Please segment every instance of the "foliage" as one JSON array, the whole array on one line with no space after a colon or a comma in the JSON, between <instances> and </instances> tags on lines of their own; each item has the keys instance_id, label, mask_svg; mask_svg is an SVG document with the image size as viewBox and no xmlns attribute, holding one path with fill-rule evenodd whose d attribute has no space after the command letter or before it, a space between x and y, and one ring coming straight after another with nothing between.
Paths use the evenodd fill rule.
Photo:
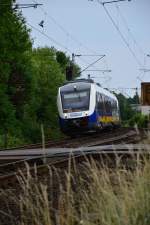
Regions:
<instances>
[{"instance_id":1,"label":"foliage","mask_svg":"<svg viewBox=\"0 0 150 225\"><path fill-rule=\"evenodd\" d=\"M52 167L44 177L38 176L36 168L33 177L30 173L30 168L27 168L27 176L18 176L19 183L16 193L8 192L5 190L3 196L1 192L1 203L5 199L7 207L9 206L9 209L3 207L0 211L0 223L9 224L32 225L52 225L56 224L63 225L135 225L150 225L150 212L150 167L149 160L143 159L142 162L133 155L132 157L133 169L126 169L123 165L119 164L117 168L108 168L103 161L103 168L90 159L90 163L87 158L86 164L76 164L72 162L75 169L71 170L71 163L69 160L68 170L61 167L60 170L56 168Z\"/></svg>"},{"instance_id":2,"label":"foliage","mask_svg":"<svg viewBox=\"0 0 150 225\"><path fill-rule=\"evenodd\" d=\"M147 128L148 124L148 116L142 115L141 113L137 113L134 115L133 116L131 119L130 118L128 122L129 126L133 126L132 127L135 125L139 128Z\"/></svg>"},{"instance_id":3,"label":"foliage","mask_svg":"<svg viewBox=\"0 0 150 225\"><path fill-rule=\"evenodd\" d=\"M26 103L30 97L30 93L31 73L30 74L31 66L30 61L28 55L28 51L31 51L32 44L29 35L29 31L26 26L25 22L21 14L17 12L12 9L12 0L2 0L0 7L0 123L0 133L4 134L4 144L7 148L7 137L13 135L19 135L21 138L21 132L20 125L24 112L24 107Z\"/></svg>"},{"instance_id":4,"label":"foliage","mask_svg":"<svg viewBox=\"0 0 150 225\"><path fill-rule=\"evenodd\" d=\"M64 52L58 51L56 51L56 59L60 66L63 73L65 73L66 67L70 61L69 57L66 56Z\"/></svg>"},{"instance_id":5,"label":"foliage","mask_svg":"<svg viewBox=\"0 0 150 225\"><path fill-rule=\"evenodd\" d=\"M129 97L128 100L129 104L139 104L140 102L139 96L140 95L136 94L132 97Z\"/></svg>"},{"instance_id":6,"label":"foliage","mask_svg":"<svg viewBox=\"0 0 150 225\"><path fill-rule=\"evenodd\" d=\"M20 143L40 142L41 136L41 125L44 126L45 138L52 138L59 137L60 135L58 123L56 103L56 99L58 87L65 81L65 69L68 64L70 64L70 59L64 52L58 51L54 48L47 47L43 48L32 49L32 42L30 38L30 30L27 28L26 23L20 12L12 9L12 3L16 1L8 0L1 0L0 9L0 139L0 147L6 147ZM75 64L75 70L79 72L79 67Z\"/></svg>"},{"instance_id":7,"label":"foliage","mask_svg":"<svg viewBox=\"0 0 150 225\"><path fill-rule=\"evenodd\" d=\"M80 68L76 63L72 64L72 60L68 57L66 56L64 52L58 51L56 51L56 59L58 63L59 63L63 73L66 73L66 67L72 65L73 65L73 75L74 75L73 79L74 79L79 76L80 76L80 70L81 72Z\"/></svg>"},{"instance_id":8,"label":"foliage","mask_svg":"<svg viewBox=\"0 0 150 225\"><path fill-rule=\"evenodd\" d=\"M116 94L116 96L119 102L120 114L122 122L123 121L129 120L135 113L134 109L133 111L130 104L130 101L128 101L128 97L127 99L123 94L119 93L120 94Z\"/></svg>"},{"instance_id":9,"label":"foliage","mask_svg":"<svg viewBox=\"0 0 150 225\"><path fill-rule=\"evenodd\" d=\"M124 126L132 126L132 127L136 125L137 127L142 128L147 128L148 124L148 120L149 120L148 116L143 115L139 112L136 111L132 109L131 105L135 105L139 104L139 97L137 93L132 97L126 98L123 94L119 93L120 94L113 93L116 95L119 102L120 112L121 119Z\"/></svg>"},{"instance_id":10,"label":"foliage","mask_svg":"<svg viewBox=\"0 0 150 225\"><path fill-rule=\"evenodd\" d=\"M55 134L55 130L58 130L57 119L58 121L57 115L56 100L58 87L63 84L64 78L65 80L64 75L61 70L60 65L57 63L56 58L55 50L52 48L44 47L46 48L42 48L34 49L31 55L32 60L33 72L33 84L34 84L32 89L33 95L29 105L27 108L27 112L25 116L25 120L27 120L29 124L33 125L33 129L37 128L37 139L38 141L41 134L40 127L43 123L46 138L51 137L54 132Z\"/></svg>"}]
</instances>

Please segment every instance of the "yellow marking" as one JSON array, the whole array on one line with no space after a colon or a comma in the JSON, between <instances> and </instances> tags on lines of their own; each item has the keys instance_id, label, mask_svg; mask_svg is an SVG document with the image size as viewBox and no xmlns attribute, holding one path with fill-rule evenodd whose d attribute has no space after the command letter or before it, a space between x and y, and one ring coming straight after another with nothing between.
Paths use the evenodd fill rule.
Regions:
<instances>
[{"instance_id":1,"label":"yellow marking","mask_svg":"<svg viewBox=\"0 0 150 225\"><path fill-rule=\"evenodd\" d=\"M119 121L119 118L118 117L106 116L103 116L99 117L98 121L101 122L106 123L115 122Z\"/></svg>"}]
</instances>

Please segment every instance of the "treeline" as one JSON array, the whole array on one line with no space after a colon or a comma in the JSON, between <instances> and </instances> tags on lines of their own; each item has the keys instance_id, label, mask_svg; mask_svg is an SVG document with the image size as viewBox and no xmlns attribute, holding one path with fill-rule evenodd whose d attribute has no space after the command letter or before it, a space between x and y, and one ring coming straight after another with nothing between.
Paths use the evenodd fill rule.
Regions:
<instances>
[{"instance_id":1,"label":"treeline","mask_svg":"<svg viewBox=\"0 0 150 225\"><path fill-rule=\"evenodd\" d=\"M69 57L63 52L57 51L54 47L49 48L49 47L33 49L33 41L30 37L30 30L27 28L25 20L21 14L12 9L12 0L1 0L0 7L0 146L1 148L29 143L39 142L41 139L41 126L43 127L46 139L56 137L60 135L58 127L58 124L56 104L57 89L65 81L65 68L70 62ZM78 66L76 64L74 69L79 70Z\"/></svg>"},{"instance_id":2,"label":"treeline","mask_svg":"<svg viewBox=\"0 0 150 225\"><path fill-rule=\"evenodd\" d=\"M132 127L136 126L140 128L146 128L148 127L149 119L147 115L142 115L140 111L136 108L139 104L140 106L140 99L137 92L132 98L130 97L126 97L122 94L121 93L117 94L115 93L119 102L120 111L120 115L123 127L124 126L128 126Z\"/></svg>"},{"instance_id":3,"label":"treeline","mask_svg":"<svg viewBox=\"0 0 150 225\"><path fill-rule=\"evenodd\" d=\"M125 96L121 93L118 94L114 93L116 96L119 102L120 112L120 114L122 121L127 121L131 119L136 112L135 111L132 107L132 105L137 105L141 102L140 101L139 97L137 93L131 98L132 97L127 97Z\"/></svg>"}]
</instances>

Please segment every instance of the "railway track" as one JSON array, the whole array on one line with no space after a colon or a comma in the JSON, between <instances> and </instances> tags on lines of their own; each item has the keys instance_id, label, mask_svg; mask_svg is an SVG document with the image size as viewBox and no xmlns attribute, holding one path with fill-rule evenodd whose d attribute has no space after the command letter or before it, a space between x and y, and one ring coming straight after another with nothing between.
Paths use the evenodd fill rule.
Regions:
<instances>
[{"instance_id":1,"label":"railway track","mask_svg":"<svg viewBox=\"0 0 150 225\"><path fill-rule=\"evenodd\" d=\"M36 149L36 144L33 149L30 145L28 147L30 148L26 149L22 148L22 147L18 149L11 149L3 151L0 151L0 165L2 167L1 163L2 164L6 163L6 164L10 165L10 163L15 164L19 162L30 161L34 161L38 160L47 154L47 150L48 148L49 149L49 153L53 152L52 148L59 148L57 147L66 148L91 147L96 146L113 144L122 143L133 143L137 142L141 140L141 135L137 134L136 130L131 130L127 129L127 130L114 131L112 137L112 132L103 133L95 135L88 136L77 139L74 139L70 141L63 141L63 146L61 141L54 146L52 145L44 149L39 147L39 145L38 144Z\"/></svg>"},{"instance_id":2,"label":"railway track","mask_svg":"<svg viewBox=\"0 0 150 225\"><path fill-rule=\"evenodd\" d=\"M16 175L19 175L19 170L22 170L26 174L25 164L27 163L31 166L30 170L33 171L35 163L40 174L45 173L49 166L65 167L67 165L70 154L72 158L76 161L85 161L85 156L90 159L90 157L101 160L105 159L112 158L114 163L118 157L118 156L123 158L127 156L131 158L132 155L139 155L139 153L136 146L135 152L133 147L130 146L130 150L126 148L127 144L132 143L138 143L145 134L143 131L138 133L132 129L119 129L112 132L111 131L98 134L95 135L91 134L85 137L64 140L60 142L55 145L54 143L50 144L50 147L45 149L41 149L39 144L30 149L23 148L17 149L10 149L7 151L0 151L0 187L10 185L11 183L15 183L17 179ZM118 146L124 146L118 148L116 144L122 144ZM117 148L115 152L113 148ZM144 150L141 154L145 154ZM61 148L58 148L60 144ZM63 141L63 145L61 145ZM57 144L58 146L56 149Z\"/></svg>"},{"instance_id":3,"label":"railway track","mask_svg":"<svg viewBox=\"0 0 150 225\"><path fill-rule=\"evenodd\" d=\"M46 158L49 160L42 165L37 165L35 170L35 166L29 167L28 166L23 168L15 171L16 172L9 172L8 174L4 174L0 176L0 188L4 188L17 185L18 181L18 177L23 175L25 178L29 173L33 175L34 175L36 170L36 175L39 176L46 176L49 172L49 168L59 168L68 169L68 164L69 164L73 166L78 164L76 163L82 163L88 161L92 159L96 160L102 165L108 165L108 164L112 167L119 165L120 165L120 162L125 162L127 165L129 161L129 163L128 167L132 166L131 165L131 160L134 161L134 166L136 161L136 163L141 161L141 159L146 156L150 157L150 145L140 144L142 145L136 144L119 144L117 145L109 145L99 146L87 147L75 148L70 150L70 148L62 149L54 149L52 150L56 152L55 153L47 152Z\"/></svg>"},{"instance_id":4,"label":"railway track","mask_svg":"<svg viewBox=\"0 0 150 225\"><path fill-rule=\"evenodd\" d=\"M117 128L119 129L109 130L104 130L98 133L93 132L85 134L81 136L79 135L75 138L73 138L67 137L63 139L58 141L54 141L50 140L45 143L44 146L45 148L58 147L80 147L81 145L86 146L90 146L90 144L96 142L99 144L104 144L104 142L107 144L115 142L117 138L115 137L118 137L118 142L127 142L126 138L123 138L122 135L125 135L132 132L136 135L135 136L139 138L142 134L142 136L145 135L145 130L142 129L137 131L135 129L131 128ZM42 143L39 143L35 144L31 144L18 147L17 147L6 149L4 149L8 151L11 150L23 150L34 149L43 148ZM133 139L133 137L131 141L132 143ZM1 151L3 150L2 148Z\"/></svg>"}]
</instances>

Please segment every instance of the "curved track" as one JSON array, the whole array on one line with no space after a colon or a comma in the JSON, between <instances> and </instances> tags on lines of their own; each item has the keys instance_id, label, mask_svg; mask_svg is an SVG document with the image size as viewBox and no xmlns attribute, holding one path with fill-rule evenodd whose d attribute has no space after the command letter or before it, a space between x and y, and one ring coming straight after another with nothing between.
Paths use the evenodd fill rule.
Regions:
<instances>
[{"instance_id":1,"label":"curved track","mask_svg":"<svg viewBox=\"0 0 150 225\"><path fill-rule=\"evenodd\" d=\"M32 146L30 145L31 148L26 148L22 147L18 150L13 149L6 151L0 151L0 163L1 161L0 170L1 175L0 178L0 186L7 186L17 181L16 174L20 174L17 171L20 169L22 169L26 175L27 172L24 166L26 162L30 164L30 170L33 171L34 169L34 165L36 162L38 172L41 174L48 170L48 166L55 166L60 167L65 165L66 166L70 157L70 152L74 151L74 153L71 157L78 161L85 161L85 157L103 158L105 154L105 159L109 157L115 161L114 157L122 155L129 155L129 149L119 149L115 151L107 148L112 144L118 144L138 143L145 134L142 130L141 132L131 129L127 128L122 128L111 131L100 132L99 134L91 134L73 139L68 138L59 142L52 143L48 142L47 144L47 148L43 151L40 144ZM91 146L101 146L101 148L98 152L98 148L90 149ZM85 151L83 155L83 151L79 150L79 148ZM62 148L55 148L60 146Z\"/></svg>"},{"instance_id":2,"label":"curved track","mask_svg":"<svg viewBox=\"0 0 150 225\"><path fill-rule=\"evenodd\" d=\"M84 146L89 146L95 141L100 144L109 144L111 141L112 143L114 142L118 139L119 142L127 142L126 138L125 137L121 135L125 135L129 133L133 132L133 137L134 135L137 137L142 135L140 134L144 134L144 130L141 129L141 130L136 131L135 129L131 128L115 128L117 129L109 130L111 129L103 130L98 133L93 132L84 134L83 135L79 135L74 138L67 137L61 140L57 141L53 141L49 140L50 141L45 142L44 146L45 148L58 147L63 147L61 148L68 147L79 147L83 145ZM36 149L41 148L43 147L41 143L36 143L38 144L31 144L18 147L10 148L5 150L21 150Z\"/></svg>"}]
</instances>

